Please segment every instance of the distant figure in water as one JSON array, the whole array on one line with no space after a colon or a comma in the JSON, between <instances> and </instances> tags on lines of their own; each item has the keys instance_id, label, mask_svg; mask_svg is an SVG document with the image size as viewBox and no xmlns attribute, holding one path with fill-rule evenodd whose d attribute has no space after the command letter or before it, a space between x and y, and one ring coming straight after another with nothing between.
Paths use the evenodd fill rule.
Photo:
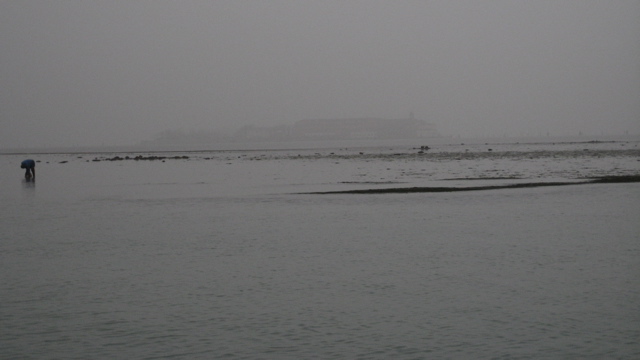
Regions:
<instances>
[{"instance_id":1,"label":"distant figure in water","mask_svg":"<svg viewBox=\"0 0 640 360\"><path fill-rule=\"evenodd\" d=\"M25 179L29 180L34 179L35 181L35 161L31 159L28 159L21 162L21 168L26 169L25 175Z\"/></svg>"}]
</instances>

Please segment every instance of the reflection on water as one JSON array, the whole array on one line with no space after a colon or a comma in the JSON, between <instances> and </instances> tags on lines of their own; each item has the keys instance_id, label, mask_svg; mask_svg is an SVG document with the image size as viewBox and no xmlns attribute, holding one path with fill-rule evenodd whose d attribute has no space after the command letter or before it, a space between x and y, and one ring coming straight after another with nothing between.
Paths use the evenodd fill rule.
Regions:
<instances>
[{"instance_id":1,"label":"reflection on water","mask_svg":"<svg viewBox=\"0 0 640 360\"><path fill-rule=\"evenodd\" d=\"M33 196L35 195L35 191L36 185L35 178L30 178L32 179L23 179L21 180L22 190L23 196Z\"/></svg>"}]
</instances>

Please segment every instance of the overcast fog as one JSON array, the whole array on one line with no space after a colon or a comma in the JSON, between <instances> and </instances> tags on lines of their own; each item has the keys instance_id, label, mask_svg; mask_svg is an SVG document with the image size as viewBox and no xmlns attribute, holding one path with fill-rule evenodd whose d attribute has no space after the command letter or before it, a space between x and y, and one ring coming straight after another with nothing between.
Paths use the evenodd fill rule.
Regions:
<instances>
[{"instance_id":1,"label":"overcast fog","mask_svg":"<svg viewBox=\"0 0 640 360\"><path fill-rule=\"evenodd\" d=\"M349 118L362 117L407 118L412 111L415 117L436 124L441 134L453 136L517 136L640 133L640 1L448 1L205 1L51 1L0 1L0 77L0 148L33 146L124 145L150 139L163 130L203 131L228 131L250 124L264 126L287 124L306 118Z\"/></svg>"}]
</instances>

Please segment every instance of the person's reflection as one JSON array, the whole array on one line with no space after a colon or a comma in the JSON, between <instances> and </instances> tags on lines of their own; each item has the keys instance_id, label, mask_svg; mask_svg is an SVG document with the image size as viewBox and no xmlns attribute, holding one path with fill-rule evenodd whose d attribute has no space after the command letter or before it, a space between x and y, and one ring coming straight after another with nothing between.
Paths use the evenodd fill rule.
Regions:
<instances>
[{"instance_id":1,"label":"person's reflection","mask_svg":"<svg viewBox=\"0 0 640 360\"><path fill-rule=\"evenodd\" d=\"M27 190L31 190L35 189L35 178L24 178L26 179L22 179L22 185L23 189Z\"/></svg>"}]
</instances>

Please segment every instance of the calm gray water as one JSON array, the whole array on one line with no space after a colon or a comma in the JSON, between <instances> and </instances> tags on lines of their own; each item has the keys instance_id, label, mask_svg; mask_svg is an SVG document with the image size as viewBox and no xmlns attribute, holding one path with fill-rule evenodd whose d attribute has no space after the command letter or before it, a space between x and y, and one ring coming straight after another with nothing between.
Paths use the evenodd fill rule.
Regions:
<instances>
[{"instance_id":1,"label":"calm gray water","mask_svg":"<svg viewBox=\"0 0 640 360\"><path fill-rule=\"evenodd\" d=\"M611 184L452 193L365 195L304 195L297 192L341 187L372 167L399 172L395 164L378 160L356 163L340 160L351 172L331 167L335 160L243 160L239 154L222 154L216 160L89 162L93 155L40 155L36 184L22 181L18 155L1 156L0 287L0 358L5 359L213 359L334 359L551 358L640 359L640 184ZM553 167L551 159L538 168Z\"/></svg>"}]
</instances>

